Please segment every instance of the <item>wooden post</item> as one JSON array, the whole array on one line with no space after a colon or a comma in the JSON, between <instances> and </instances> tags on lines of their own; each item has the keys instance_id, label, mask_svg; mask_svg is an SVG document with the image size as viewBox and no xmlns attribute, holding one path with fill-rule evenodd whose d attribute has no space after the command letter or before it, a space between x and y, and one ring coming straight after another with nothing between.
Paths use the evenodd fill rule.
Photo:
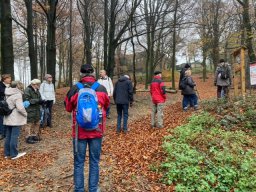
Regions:
<instances>
[{"instance_id":1,"label":"wooden post","mask_svg":"<svg viewBox=\"0 0 256 192\"><path fill-rule=\"evenodd\" d=\"M241 68L241 92L243 97L245 97L246 92L245 81L245 48L243 47L242 46L240 54L241 64L240 62Z\"/></svg>"}]
</instances>

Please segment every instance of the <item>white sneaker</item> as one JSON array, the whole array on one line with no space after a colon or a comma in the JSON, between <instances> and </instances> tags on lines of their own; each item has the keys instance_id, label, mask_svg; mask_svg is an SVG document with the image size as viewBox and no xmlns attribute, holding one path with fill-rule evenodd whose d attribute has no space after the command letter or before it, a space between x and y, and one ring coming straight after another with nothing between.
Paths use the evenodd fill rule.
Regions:
<instances>
[{"instance_id":1,"label":"white sneaker","mask_svg":"<svg viewBox=\"0 0 256 192\"><path fill-rule=\"evenodd\" d=\"M14 160L23 156L27 153L25 152L21 152L23 153L17 153L19 154L15 157L14 157L10 159Z\"/></svg>"},{"instance_id":2,"label":"white sneaker","mask_svg":"<svg viewBox=\"0 0 256 192\"><path fill-rule=\"evenodd\" d=\"M8 159L8 156L6 156L3 158Z\"/></svg>"}]
</instances>

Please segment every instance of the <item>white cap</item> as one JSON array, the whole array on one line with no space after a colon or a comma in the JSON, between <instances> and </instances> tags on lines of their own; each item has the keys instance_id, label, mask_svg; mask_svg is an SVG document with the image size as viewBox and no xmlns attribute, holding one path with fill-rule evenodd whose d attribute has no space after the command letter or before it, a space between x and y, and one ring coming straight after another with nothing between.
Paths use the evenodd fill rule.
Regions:
<instances>
[{"instance_id":1,"label":"white cap","mask_svg":"<svg viewBox=\"0 0 256 192\"><path fill-rule=\"evenodd\" d=\"M33 79L31 82L31 84L35 85L36 84L40 84L42 82L38 79Z\"/></svg>"}]
</instances>

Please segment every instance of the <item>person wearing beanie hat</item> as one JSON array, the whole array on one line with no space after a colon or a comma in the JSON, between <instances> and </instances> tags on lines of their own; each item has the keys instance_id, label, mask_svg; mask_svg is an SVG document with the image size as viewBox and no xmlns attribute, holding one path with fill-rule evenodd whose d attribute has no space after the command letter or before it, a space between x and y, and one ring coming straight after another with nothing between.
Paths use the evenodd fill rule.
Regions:
<instances>
[{"instance_id":1,"label":"person wearing beanie hat","mask_svg":"<svg viewBox=\"0 0 256 192\"><path fill-rule=\"evenodd\" d=\"M40 111L40 105L42 102L41 95L39 91L41 81L38 79L34 79L30 82L32 83L25 89L24 94L24 101L29 102L30 105L26 108L27 114L27 123L25 126L25 134L26 142L29 144L33 144L39 141L40 140L40 136L39 133L40 133L39 129Z\"/></svg>"},{"instance_id":2,"label":"person wearing beanie hat","mask_svg":"<svg viewBox=\"0 0 256 192\"><path fill-rule=\"evenodd\" d=\"M106 128L106 110L109 105L109 99L108 94L106 89L103 85L99 85L95 90L97 97L98 101L98 105L102 110L102 123L98 124L98 129L90 131L83 128L78 125L76 120L77 110L78 94L79 90L78 85L74 85L68 92L65 99L65 107L67 111L72 113L72 131L74 155L74 191L85 191L84 182L84 164L86 156L86 148L89 147L89 161L85 161L89 163L89 181L88 185L89 191L97 191L99 182L99 164L102 145L102 139L104 132ZM91 65L85 64L80 68L81 78L79 82L79 86L82 82L86 88L90 88L96 81L93 68ZM75 136L78 135L78 137Z\"/></svg>"},{"instance_id":3,"label":"person wearing beanie hat","mask_svg":"<svg viewBox=\"0 0 256 192\"><path fill-rule=\"evenodd\" d=\"M154 128L154 127L163 128L163 112L164 104L166 100L166 95L164 83L162 80L162 75L160 71L155 71L154 73L155 75L152 81L150 87L150 91L152 100L152 104L151 123L151 127ZM155 117L157 113L157 123L155 123Z\"/></svg>"},{"instance_id":4,"label":"person wearing beanie hat","mask_svg":"<svg viewBox=\"0 0 256 192\"><path fill-rule=\"evenodd\" d=\"M55 92L54 86L52 82L52 75L48 74L45 75L45 80L41 85L39 90L43 101L44 100L45 100L44 107L41 108L41 116L40 127L44 127L45 126L44 123L45 122L44 120L45 116L46 118L45 113L47 116L46 120L47 118L46 126L50 127L51 129L52 125L52 109L53 103L54 105L56 101Z\"/></svg>"}]
</instances>

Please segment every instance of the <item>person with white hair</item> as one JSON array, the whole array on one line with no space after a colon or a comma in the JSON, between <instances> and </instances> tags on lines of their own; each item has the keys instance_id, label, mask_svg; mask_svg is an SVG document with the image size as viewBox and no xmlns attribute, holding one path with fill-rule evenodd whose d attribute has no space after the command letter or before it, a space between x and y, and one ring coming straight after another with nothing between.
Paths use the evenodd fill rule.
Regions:
<instances>
[{"instance_id":1,"label":"person with white hair","mask_svg":"<svg viewBox=\"0 0 256 192\"><path fill-rule=\"evenodd\" d=\"M52 109L53 103L54 105L56 101L55 92L54 86L52 82L52 75L48 74L46 74L44 79L46 80L41 84L41 85L39 90L42 98L42 100L43 100L47 101L45 103L46 110L48 110L49 111L47 119L47 126L51 128L52 126ZM42 127L44 126L41 121L40 127Z\"/></svg>"},{"instance_id":2,"label":"person with white hair","mask_svg":"<svg viewBox=\"0 0 256 192\"><path fill-rule=\"evenodd\" d=\"M101 70L100 73L100 79L98 79L98 82L106 88L109 98L111 98L113 95L113 83L110 77L108 77L106 72L105 70ZM107 117L109 120L110 116L110 104L106 112L107 113Z\"/></svg>"},{"instance_id":3,"label":"person with white hair","mask_svg":"<svg viewBox=\"0 0 256 192\"><path fill-rule=\"evenodd\" d=\"M27 119L27 125L25 125L25 132L26 142L29 144L33 144L39 141L40 139L39 131L40 109L40 105L42 102L41 94L40 94L39 90L41 82L39 79L33 79L28 87L25 89L24 94L24 102L29 102L30 105L26 108L27 114L28 114Z\"/></svg>"}]
</instances>

